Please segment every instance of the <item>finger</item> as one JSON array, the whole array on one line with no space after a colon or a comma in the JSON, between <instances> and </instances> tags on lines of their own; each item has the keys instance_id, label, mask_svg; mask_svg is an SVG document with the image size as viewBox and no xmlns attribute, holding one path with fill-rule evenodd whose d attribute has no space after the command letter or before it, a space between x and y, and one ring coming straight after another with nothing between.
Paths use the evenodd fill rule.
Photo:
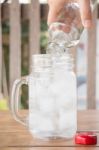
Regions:
<instances>
[{"instance_id":1,"label":"finger","mask_svg":"<svg viewBox=\"0 0 99 150\"><path fill-rule=\"evenodd\" d=\"M64 5L68 0L58 0L56 1L52 0L47 1L49 2L49 8L48 21L48 25L52 23L53 21L54 23L57 19L58 15L63 7Z\"/></svg>"},{"instance_id":2,"label":"finger","mask_svg":"<svg viewBox=\"0 0 99 150\"><path fill-rule=\"evenodd\" d=\"M79 0L80 10L82 22L84 26L84 27L88 28L92 26L92 16L90 4L90 0Z\"/></svg>"},{"instance_id":3,"label":"finger","mask_svg":"<svg viewBox=\"0 0 99 150\"><path fill-rule=\"evenodd\" d=\"M47 22L49 26L51 23L56 21L57 16L57 12L55 8L50 8L49 11L48 17L48 21Z\"/></svg>"}]
</instances>

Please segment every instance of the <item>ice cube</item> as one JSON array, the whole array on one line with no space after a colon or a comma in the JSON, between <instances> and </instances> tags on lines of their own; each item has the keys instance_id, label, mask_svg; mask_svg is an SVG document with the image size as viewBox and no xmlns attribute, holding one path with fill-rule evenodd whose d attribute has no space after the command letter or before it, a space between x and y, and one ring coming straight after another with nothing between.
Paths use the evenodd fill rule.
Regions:
<instances>
[{"instance_id":1,"label":"ice cube","mask_svg":"<svg viewBox=\"0 0 99 150\"><path fill-rule=\"evenodd\" d=\"M50 94L48 93L44 93L43 95L39 95L38 99L39 105L40 110L45 113L53 113L54 112L55 104L55 100L51 92Z\"/></svg>"},{"instance_id":2,"label":"ice cube","mask_svg":"<svg viewBox=\"0 0 99 150\"><path fill-rule=\"evenodd\" d=\"M66 129L72 128L71 129L74 127L74 129L77 124L77 118L76 113L76 109L72 110L68 111L70 110L61 110L59 113L59 130L62 131Z\"/></svg>"},{"instance_id":3,"label":"ice cube","mask_svg":"<svg viewBox=\"0 0 99 150\"><path fill-rule=\"evenodd\" d=\"M35 88L36 90L35 85L35 79L34 78L30 76L29 81L29 98L31 99L35 98L36 94L36 91Z\"/></svg>"},{"instance_id":4,"label":"ice cube","mask_svg":"<svg viewBox=\"0 0 99 150\"><path fill-rule=\"evenodd\" d=\"M53 132L54 131L54 127L53 123L52 118L48 118L48 117L43 115L40 111L34 111L30 113L29 116L29 126L30 130L34 130L40 132Z\"/></svg>"},{"instance_id":5,"label":"ice cube","mask_svg":"<svg viewBox=\"0 0 99 150\"><path fill-rule=\"evenodd\" d=\"M36 81L37 85L45 88L48 88L50 83L50 79L51 79L48 72L46 75L46 73L43 75Z\"/></svg>"},{"instance_id":6,"label":"ice cube","mask_svg":"<svg viewBox=\"0 0 99 150\"><path fill-rule=\"evenodd\" d=\"M53 82L50 87L51 93L52 93L54 97L58 95L59 92L60 94L60 86L58 82L53 81Z\"/></svg>"},{"instance_id":7,"label":"ice cube","mask_svg":"<svg viewBox=\"0 0 99 150\"><path fill-rule=\"evenodd\" d=\"M67 96L66 97L66 93L64 97L64 95L57 97L57 108L58 110L62 108L70 110L75 107L74 104L73 100L74 102L75 100L76 99L71 99L71 97Z\"/></svg>"},{"instance_id":8,"label":"ice cube","mask_svg":"<svg viewBox=\"0 0 99 150\"><path fill-rule=\"evenodd\" d=\"M36 88L35 86L36 90L36 94L39 95L40 95L45 92L45 90L43 86L40 81L37 81L36 84Z\"/></svg>"},{"instance_id":9,"label":"ice cube","mask_svg":"<svg viewBox=\"0 0 99 150\"><path fill-rule=\"evenodd\" d=\"M47 80L45 76L45 80L44 78L40 78L42 79L36 81L35 92L36 90L36 95L45 95L43 94L48 93L49 88L50 84L50 80L48 78Z\"/></svg>"},{"instance_id":10,"label":"ice cube","mask_svg":"<svg viewBox=\"0 0 99 150\"><path fill-rule=\"evenodd\" d=\"M61 88L61 90L59 94L58 93L57 101L59 102L57 102L59 106L62 106L66 108L66 109L70 109L71 108L72 109L76 104L77 98L76 94L76 90L75 89L71 87L69 89L69 86L66 87L65 85L65 88Z\"/></svg>"},{"instance_id":11,"label":"ice cube","mask_svg":"<svg viewBox=\"0 0 99 150\"><path fill-rule=\"evenodd\" d=\"M57 95L61 93L64 88L65 92L67 89L67 82L65 76L63 79L63 76L58 72L56 72L54 78L54 80L51 86L51 91L53 92ZM69 84L70 84L70 83L69 82Z\"/></svg>"}]
</instances>

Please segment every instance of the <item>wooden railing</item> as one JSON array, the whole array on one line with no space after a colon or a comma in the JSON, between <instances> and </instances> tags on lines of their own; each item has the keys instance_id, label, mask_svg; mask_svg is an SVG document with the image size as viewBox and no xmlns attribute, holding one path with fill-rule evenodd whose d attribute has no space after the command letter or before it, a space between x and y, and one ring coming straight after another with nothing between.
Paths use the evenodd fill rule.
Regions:
<instances>
[{"instance_id":1,"label":"wooden railing","mask_svg":"<svg viewBox=\"0 0 99 150\"><path fill-rule=\"evenodd\" d=\"M33 53L39 53L40 48L39 47L40 43L39 45L40 26L40 15L39 4L38 0L32 0L31 4L23 5L21 6L17 0L14 1L13 0L11 4L8 4L0 5L0 92L2 92L2 49L2 28L1 23L3 19L4 22L4 20L9 19L10 25L9 43L10 50L9 61L9 95L10 95L13 83L15 79L20 77L21 75L21 15L23 15L22 19L28 19L29 23L29 50L28 48L29 56L29 60L31 60L31 57ZM22 9L22 6L24 10L23 12ZM2 16L2 20L1 20L1 16ZM20 12L22 11L22 13ZM2 11L2 15L1 14Z\"/></svg>"},{"instance_id":2,"label":"wooden railing","mask_svg":"<svg viewBox=\"0 0 99 150\"><path fill-rule=\"evenodd\" d=\"M98 13L97 9L98 11L97 7L96 7L93 12L93 25L94 27L88 31L88 39L87 44L88 42L87 50L88 48L87 53L88 60L87 65L88 65L87 68L87 108L94 108L95 110L96 106L96 44L97 38L96 40L97 32L97 11Z\"/></svg>"},{"instance_id":3,"label":"wooden railing","mask_svg":"<svg viewBox=\"0 0 99 150\"><path fill-rule=\"evenodd\" d=\"M41 52L39 46L41 45L39 44L40 26L40 9L38 0L32 0L31 3L32 4L23 5L21 6L18 2L17 0L14 1L12 1L12 3L4 6L0 6L0 92L2 92L2 57L3 59L2 50L3 52L2 45L2 28L1 24L2 20L9 19L10 21L10 32L9 39L10 51L9 76L9 95L10 95L12 87L12 85L15 79L20 77L21 75L21 23L20 25L21 19L28 19L29 21L29 50L28 48L29 56L29 60L31 60L31 58L32 54ZM87 74L87 108L90 109L95 109L96 107L96 63L96 31L97 11L97 7L96 7L93 13L94 19L94 28L89 30L88 33L88 51L87 55L88 59ZM1 8L3 12L3 17L1 20ZM75 50L74 56L76 59L76 52ZM6 7L6 9L3 8ZM3 11L5 10L6 12Z\"/></svg>"},{"instance_id":4,"label":"wooden railing","mask_svg":"<svg viewBox=\"0 0 99 150\"><path fill-rule=\"evenodd\" d=\"M0 94L2 91L2 34L1 21L1 4L0 6Z\"/></svg>"}]
</instances>

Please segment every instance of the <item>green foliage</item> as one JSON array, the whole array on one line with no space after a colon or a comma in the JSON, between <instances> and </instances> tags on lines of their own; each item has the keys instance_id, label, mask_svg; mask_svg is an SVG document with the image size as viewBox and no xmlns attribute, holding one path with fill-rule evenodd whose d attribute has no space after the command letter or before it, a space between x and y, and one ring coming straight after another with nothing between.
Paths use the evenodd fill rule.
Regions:
<instances>
[{"instance_id":1,"label":"green foliage","mask_svg":"<svg viewBox=\"0 0 99 150\"><path fill-rule=\"evenodd\" d=\"M47 23L44 19L42 22L41 20L41 27L40 27L42 32L49 30L48 29Z\"/></svg>"},{"instance_id":2,"label":"green foliage","mask_svg":"<svg viewBox=\"0 0 99 150\"><path fill-rule=\"evenodd\" d=\"M21 35L22 43L28 42L28 38L29 30L29 23L27 19L25 22L24 20L21 24Z\"/></svg>"},{"instance_id":3,"label":"green foliage","mask_svg":"<svg viewBox=\"0 0 99 150\"><path fill-rule=\"evenodd\" d=\"M0 110L8 110L7 100L3 99L0 99Z\"/></svg>"},{"instance_id":4,"label":"green foliage","mask_svg":"<svg viewBox=\"0 0 99 150\"><path fill-rule=\"evenodd\" d=\"M40 41L41 53L46 53L46 49L48 41L47 34L46 32L42 32L41 34Z\"/></svg>"},{"instance_id":5,"label":"green foliage","mask_svg":"<svg viewBox=\"0 0 99 150\"><path fill-rule=\"evenodd\" d=\"M3 34L9 34L9 21L5 21L7 22L3 22L2 25L3 31L2 29Z\"/></svg>"},{"instance_id":6,"label":"green foliage","mask_svg":"<svg viewBox=\"0 0 99 150\"><path fill-rule=\"evenodd\" d=\"M48 37L47 30L48 29L46 21L42 21L41 24L41 32L40 41L41 53L46 53L46 49L48 41Z\"/></svg>"}]
</instances>

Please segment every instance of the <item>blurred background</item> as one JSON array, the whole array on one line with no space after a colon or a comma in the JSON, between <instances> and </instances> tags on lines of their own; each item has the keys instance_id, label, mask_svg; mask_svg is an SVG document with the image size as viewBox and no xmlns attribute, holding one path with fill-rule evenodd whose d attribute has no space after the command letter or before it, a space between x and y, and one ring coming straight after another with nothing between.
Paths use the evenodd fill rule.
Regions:
<instances>
[{"instance_id":1,"label":"blurred background","mask_svg":"<svg viewBox=\"0 0 99 150\"><path fill-rule=\"evenodd\" d=\"M0 109L5 110L9 109L10 98L12 85L15 79L21 76L27 75L30 73L31 55L35 53L46 53L46 48L48 41L48 28L47 24L48 6L46 0L35 0L31 1L27 0L20 0L21 4L17 2L1 4L0 7ZM97 110L99 107L99 41L99 16L98 11L99 13L98 0L97 5L93 12L94 24L94 28L89 31L84 29L79 45L75 48L70 50L73 56L75 61L75 69L77 76L78 99L78 109L96 108ZM28 108L28 87L23 85L21 93L21 108Z\"/></svg>"}]
</instances>

